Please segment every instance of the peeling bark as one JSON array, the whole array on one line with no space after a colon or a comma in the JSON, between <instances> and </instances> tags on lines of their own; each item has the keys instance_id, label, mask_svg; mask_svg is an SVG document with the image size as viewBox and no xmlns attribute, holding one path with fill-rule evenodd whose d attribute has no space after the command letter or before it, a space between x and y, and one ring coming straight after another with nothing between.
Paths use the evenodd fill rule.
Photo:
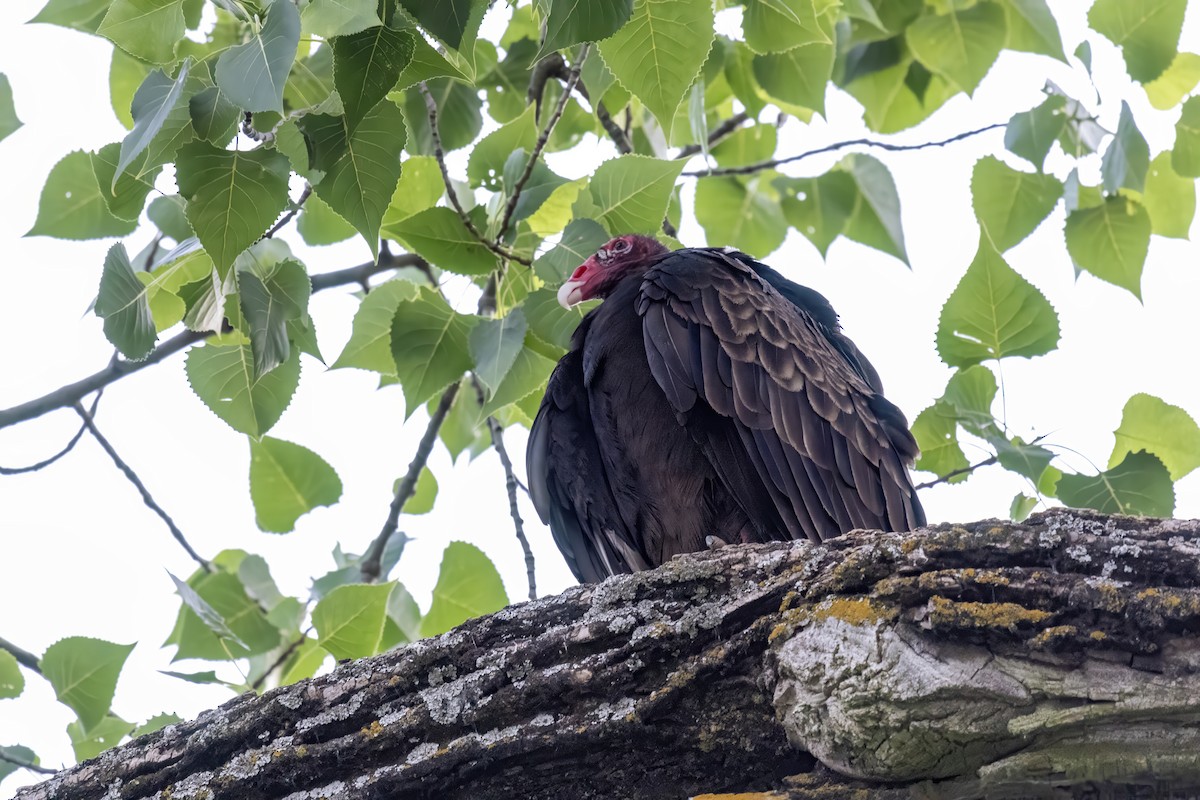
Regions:
<instances>
[{"instance_id":1,"label":"peeling bark","mask_svg":"<svg viewBox=\"0 0 1200 800\"><path fill-rule=\"evenodd\" d=\"M1149 520L1056 510L1020 524L996 521L935 526L910 534L858 532L818 545L802 542L724 548L677 558L662 567L513 607L375 658L341 665L331 674L229 703L113 750L17 794L23 800L98 798L240 798L578 798L706 796L769 800L998 797L1187 796L1200 792L1200 521Z\"/></svg>"}]
</instances>

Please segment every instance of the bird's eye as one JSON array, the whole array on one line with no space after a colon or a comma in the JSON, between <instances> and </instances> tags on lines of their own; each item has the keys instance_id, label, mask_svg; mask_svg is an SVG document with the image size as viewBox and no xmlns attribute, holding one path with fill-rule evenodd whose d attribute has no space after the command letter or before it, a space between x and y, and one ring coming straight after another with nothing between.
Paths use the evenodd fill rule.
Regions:
<instances>
[{"instance_id":1,"label":"bird's eye","mask_svg":"<svg viewBox=\"0 0 1200 800\"><path fill-rule=\"evenodd\" d=\"M630 247L629 242L623 239L618 239L613 246L613 251L617 253L623 253L629 251Z\"/></svg>"}]
</instances>

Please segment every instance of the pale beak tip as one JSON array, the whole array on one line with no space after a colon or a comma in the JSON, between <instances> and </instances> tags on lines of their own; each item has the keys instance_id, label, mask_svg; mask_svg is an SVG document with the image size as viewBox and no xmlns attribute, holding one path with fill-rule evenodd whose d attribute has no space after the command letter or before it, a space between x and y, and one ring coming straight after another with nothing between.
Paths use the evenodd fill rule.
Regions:
<instances>
[{"instance_id":1,"label":"pale beak tip","mask_svg":"<svg viewBox=\"0 0 1200 800\"><path fill-rule=\"evenodd\" d=\"M567 280L560 288L557 293L557 297L558 301L566 310L583 301L582 294L582 281Z\"/></svg>"}]
</instances>

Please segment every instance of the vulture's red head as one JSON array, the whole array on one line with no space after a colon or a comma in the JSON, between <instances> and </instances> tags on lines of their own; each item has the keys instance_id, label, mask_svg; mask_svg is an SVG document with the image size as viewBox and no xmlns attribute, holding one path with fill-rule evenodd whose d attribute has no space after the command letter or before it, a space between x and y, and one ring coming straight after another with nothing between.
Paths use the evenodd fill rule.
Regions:
<instances>
[{"instance_id":1,"label":"vulture's red head","mask_svg":"<svg viewBox=\"0 0 1200 800\"><path fill-rule=\"evenodd\" d=\"M609 241L575 270L558 292L558 300L566 309L586 300L606 297L621 279L644 269L660 256L668 252L668 248L653 238L647 236L630 234L617 237Z\"/></svg>"}]
</instances>

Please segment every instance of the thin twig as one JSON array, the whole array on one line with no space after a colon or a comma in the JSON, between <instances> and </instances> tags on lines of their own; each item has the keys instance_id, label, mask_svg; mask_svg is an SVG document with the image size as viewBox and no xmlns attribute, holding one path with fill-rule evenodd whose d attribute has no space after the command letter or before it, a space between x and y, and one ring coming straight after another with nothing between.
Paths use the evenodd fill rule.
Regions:
<instances>
[{"instance_id":1,"label":"thin twig","mask_svg":"<svg viewBox=\"0 0 1200 800\"><path fill-rule=\"evenodd\" d=\"M291 209L288 210L276 223L273 227L266 232L262 238L268 239L273 237L276 233L289 223L299 212L312 193L312 188L310 184L306 184L304 189L301 195Z\"/></svg>"},{"instance_id":2,"label":"thin twig","mask_svg":"<svg viewBox=\"0 0 1200 800\"><path fill-rule=\"evenodd\" d=\"M613 118L602 101L595 103L595 111L597 117L621 154L629 154L633 152L633 147L626 133Z\"/></svg>"},{"instance_id":3,"label":"thin twig","mask_svg":"<svg viewBox=\"0 0 1200 800\"><path fill-rule=\"evenodd\" d=\"M1008 123L995 123L987 126L969 131L938 141L904 145L863 138L833 143L813 150L784 158L765 161L737 167L684 171L681 175L691 177L704 177L751 174L822 154L832 152L853 146L862 146L881 149L894 152L918 150L943 146L1003 127Z\"/></svg>"},{"instance_id":4,"label":"thin twig","mask_svg":"<svg viewBox=\"0 0 1200 800\"><path fill-rule=\"evenodd\" d=\"M63 448L53 455L34 464L22 467L12 468L0 467L0 475L16 475L40 470L53 464L71 452L87 430L86 425L81 424L78 430ZM104 390L102 386L93 400L88 413L94 416ZM115 363L117 359L116 353L109 364Z\"/></svg>"},{"instance_id":5,"label":"thin twig","mask_svg":"<svg viewBox=\"0 0 1200 800\"><path fill-rule=\"evenodd\" d=\"M998 463L1000 455L996 454L975 464L966 467L953 470L933 480L916 485L914 488L918 490L932 487L944 483L949 483L952 478L962 475L971 473L983 467ZM1045 439L1048 434L1044 434L1036 437L1029 442L1028 445L1034 445Z\"/></svg>"},{"instance_id":6,"label":"thin twig","mask_svg":"<svg viewBox=\"0 0 1200 800\"><path fill-rule=\"evenodd\" d=\"M589 45L585 43L582 47L578 58L568 74L564 88L554 111L541 132L527 160L524 170L512 188L497 233L497 245L507 232L518 203L521 192L530 178L555 126L562 116L569 101L576 82L579 78L580 71L589 51Z\"/></svg>"},{"instance_id":7,"label":"thin twig","mask_svg":"<svg viewBox=\"0 0 1200 800\"><path fill-rule=\"evenodd\" d=\"M307 638L311 628L301 633L299 637L285 648L270 666L251 684L251 688L257 691L261 689L269 676L285 662L304 642Z\"/></svg>"},{"instance_id":8,"label":"thin twig","mask_svg":"<svg viewBox=\"0 0 1200 800\"><path fill-rule=\"evenodd\" d=\"M160 247L164 235L160 230L154 237L148 248L146 257L144 263L143 271L149 272L153 265L154 260Z\"/></svg>"},{"instance_id":9,"label":"thin twig","mask_svg":"<svg viewBox=\"0 0 1200 800\"><path fill-rule=\"evenodd\" d=\"M463 208L455 190L445 162L445 155L438 127L438 111L437 104L424 81L417 84L424 98L428 114L431 136L434 146L434 154L441 171L448 199L469 233L478 241L490 250L503 258L528 266L532 266L532 261L487 238L478 228Z\"/></svg>"},{"instance_id":10,"label":"thin twig","mask_svg":"<svg viewBox=\"0 0 1200 800\"><path fill-rule=\"evenodd\" d=\"M711 147L736 130L751 117L745 111L741 111L724 121L710 132L707 138L707 145ZM698 144L684 146L675 158L679 159L689 158L700 153L703 148Z\"/></svg>"},{"instance_id":11,"label":"thin twig","mask_svg":"<svg viewBox=\"0 0 1200 800\"><path fill-rule=\"evenodd\" d=\"M534 556L524 531L523 522L517 503L517 490L518 484L512 463L503 440L503 428L494 416L488 416L487 423L492 443L499 457L506 476L506 489L508 497L510 514L513 520L516 537L523 551L526 568L528 587L528 598L534 601L537 597ZM482 384L474 374L472 378L481 407L486 403Z\"/></svg>"},{"instance_id":12,"label":"thin twig","mask_svg":"<svg viewBox=\"0 0 1200 800\"><path fill-rule=\"evenodd\" d=\"M0 650L6 651L16 659L19 664L40 675L42 672L40 665L40 659L34 654L0 637Z\"/></svg>"},{"instance_id":13,"label":"thin twig","mask_svg":"<svg viewBox=\"0 0 1200 800\"><path fill-rule=\"evenodd\" d=\"M83 379L59 388L43 396L4 410L0 410L0 429L35 418L54 410L69 407L88 395L127 376L159 362L207 338L212 333L186 330L157 346L147 358L141 361L118 360L107 367ZM311 277L313 293L348 284L358 284L381 272L406 266L419 266L425 263L421 257L414 254L405 254L373 262L368 262L354 267L317 274Z\"/></svg>"},{"instance_id":14,"label":"thin twig","mask_svg":"<svg viewBox=\"0 0 1200 800\"><path fill-rule=\"evenodd\" d=\"M389 539L398 529L399 516L405 504L415 491L419 475L426 464L441 426L449 412L462 381L456 381L444 391L435 410L431 416L428 425L406 474L397 487L390 508L388 516L380 533L368 548L362 560L360 570L365 582L372 583L380 578L381 560Z\"/></svg>"},{"instance_id":15,"label":"thin twig","mask_svg":"<svg viewBox=\"0 0 1200 800\"><path fill-rule=\"evenodd\" d=\"M158 504L140 479L130 466L123 461L109 442L97 428L90 414L80 403L76 402L73 406L76 412L83 420L88 430L109 456L117 467L138 490L145 504L164 521L172 535L192 559L196 561L204 571L212 573L213 569L209 561L200 556L190 545L181 531L170 516Z\"/></svg>"},{"instance_id":16,"label":"thin twig","mask_svg":"<svg viewBox=\"0 0 1200 800\"><path fill-rule=\"evenodd\" d=\"M56 774L57 770L40 766L15 757L0 748L0 760L39 774L50 775Z\"/></svg>"}]
</instances>

